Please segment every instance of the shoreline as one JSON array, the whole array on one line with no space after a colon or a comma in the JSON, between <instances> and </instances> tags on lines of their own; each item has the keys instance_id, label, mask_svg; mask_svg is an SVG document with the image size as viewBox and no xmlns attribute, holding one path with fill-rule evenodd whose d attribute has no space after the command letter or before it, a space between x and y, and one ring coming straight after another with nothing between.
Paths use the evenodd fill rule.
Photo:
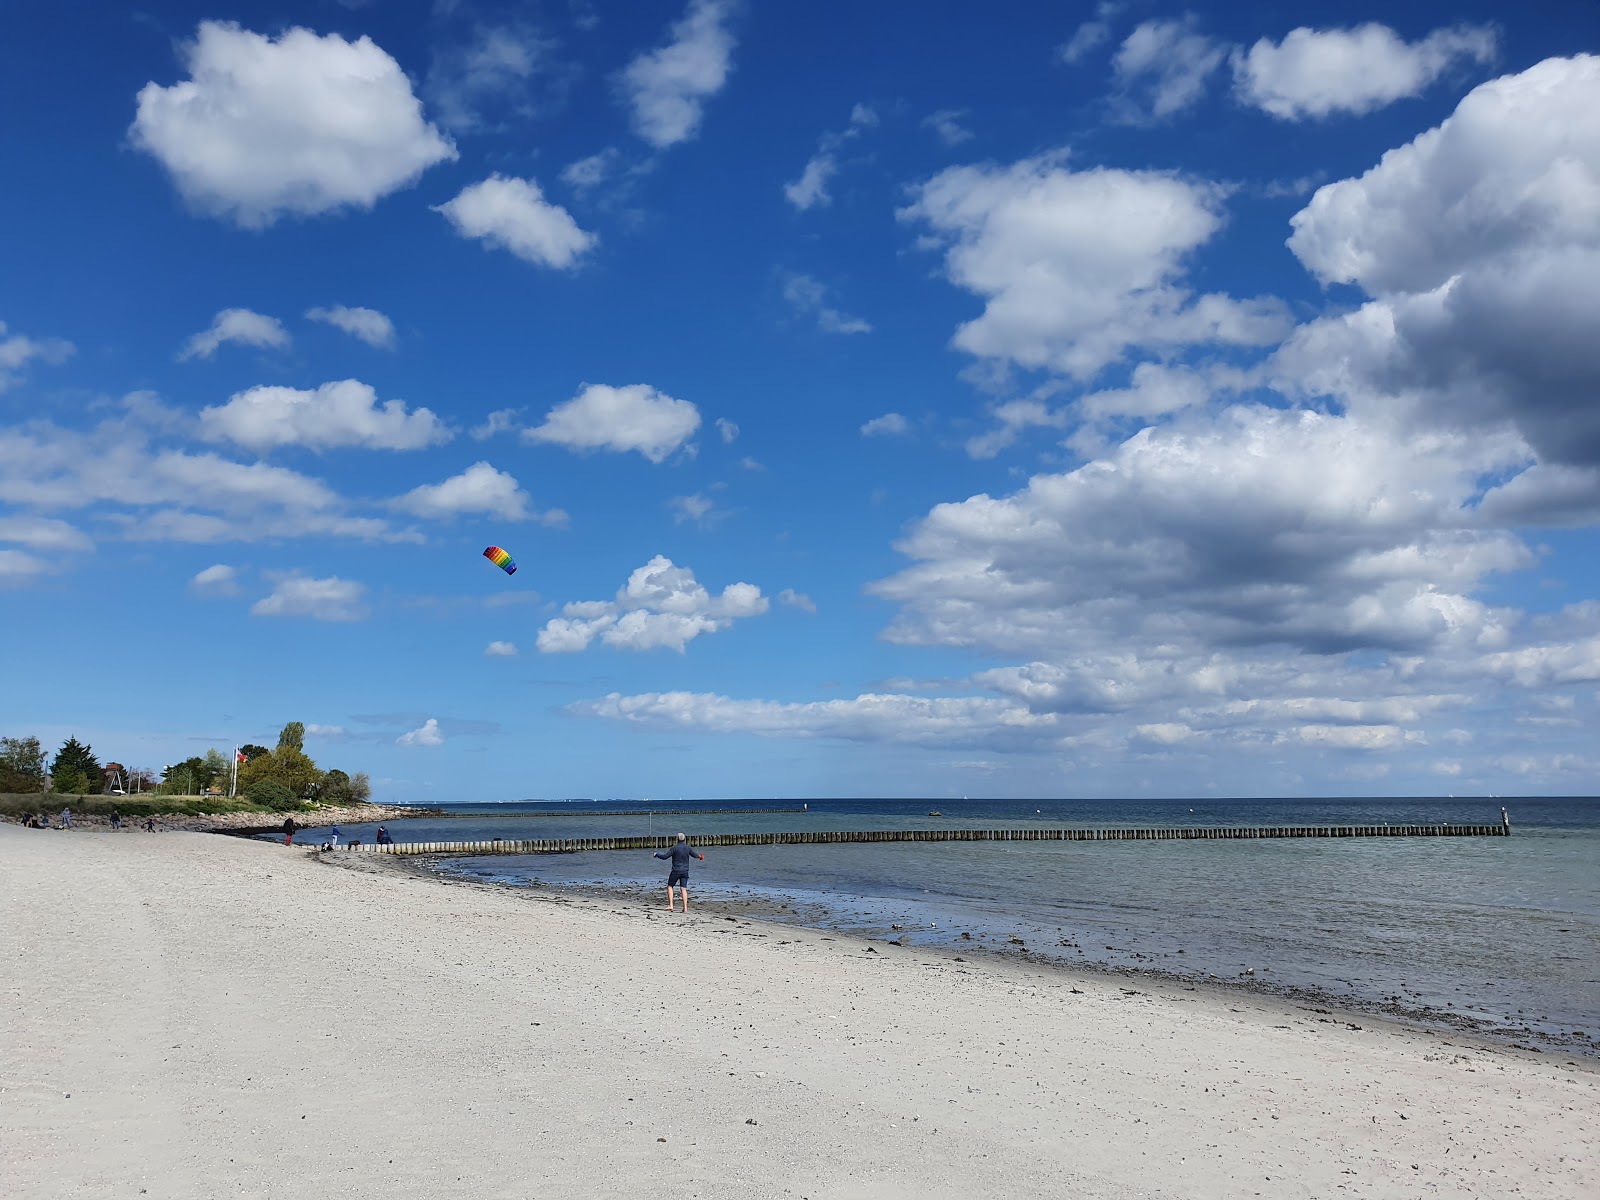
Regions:
<instances>
[{"instance_id":1,"label":"shoreline","mask_svg":"<svg viewBox=\"0 0 1600 1200\"><path fill-rule=\"evenodd\" d=\"M242 836L279 832L284 819L292 817L304 828L318 828L328 824L383 823L418 817L437 817L446 815L442 811L375 804L352 805L306 811L279 811L249 810L206 814L166 813L153 815L158 831L212 832ZM107 814L73 811L72 830L111 832L110 818ZM82 798L55 798L63 802L55 807L38 811L53 822L58 821L61 808L73 808L71 801ZM123 816L123 832L139 832L145 817L130 815ZM0 823L21 827L20 817L0 813ZM71 832L52 825L50 832ZM96 801L106 801L107 797L89 797Z\"/></svg>"},{"instance_id":2,"label":"shoreline","mask_svg":"<svg viewBox=\"0 0 1600 1200\"><path fill-rule=\"evenodd\" d=\"M1333 1022L1271 997L1228 997L1202 987L1076 975L1004 956L969 959L757 920L709 900L673 916L654 905L389 869L385 859L196 834L53 837L0 825L0 866L11 918L0 927L11 1004L0 1006L0 1042L9 1048L0 1096L0 1166L16 1198L339 1194L355 1200L431 1200L440 1195L634 1197L645 1191L713 1200L921 1200L1063 1196L1086 1200L1322 1200L1331 1196L1584 1199L1600 1192L1600 1070L1582 1060L1477 1045L1376 1021Z\"/></svg>"},{"instance_id":3,"label":"shoreline","mask_svg":"<svg viewBox=\"0 0 1600 1200\"><path fill-rule=\"evenodd\" d=\"M779 900L766 896L694 901L697 911L703 904L715 912L793 929L805 929L867 944L945 956L955 961L1016 965L1060 974L1078 980L1128 980L1189 991L1203 990L1218 1000L1294 1005L1295 1010L1325 1016L1332 1025L1353 1017L1428 1036L1468 1039L1479 1049L1535 1055L1567 1055L1600 1071L1600 1032L1594 1038L1502 1026L1461 1012L1424 1006L1410 1008L1390 1002L1370 1001L1258 978L1249 981L1149 967L1074 960L973 941L958 946L935 942L896 941L893 928L871 932L828 923L829 911L817 905L810 915L791 896ZM605 888L536 882L526 886L453 875L434 869L434 864L452 856L340 855L327 860L346 869L405 872L453 886L478 887L545 899L565 894L649 909L659 898L660 888Z\"/></svg>"}]
</instances>

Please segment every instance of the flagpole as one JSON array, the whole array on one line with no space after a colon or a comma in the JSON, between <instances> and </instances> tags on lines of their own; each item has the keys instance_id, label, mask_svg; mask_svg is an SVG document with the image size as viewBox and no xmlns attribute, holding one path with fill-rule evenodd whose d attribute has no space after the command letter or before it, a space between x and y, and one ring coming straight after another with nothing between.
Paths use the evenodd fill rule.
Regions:
<instances>
[{"instance_id":1,"label":"flagpole","mask_svg":"<svg viewBox=\"0 0 1600 1200\"><path fill-rule=\"evenodd\" d=\"M234 756L232 758L232 771L230 787L230 797L236 797L237 776L237 772L239 752L239 748L236 744Z\"/></svg>"}]
</instances>

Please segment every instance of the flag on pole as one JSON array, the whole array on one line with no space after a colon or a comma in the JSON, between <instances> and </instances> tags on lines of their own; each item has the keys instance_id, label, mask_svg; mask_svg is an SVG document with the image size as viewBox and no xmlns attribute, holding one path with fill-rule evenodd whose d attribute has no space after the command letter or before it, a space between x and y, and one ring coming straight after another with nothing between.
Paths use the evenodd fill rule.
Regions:
<instances>
[{"instance_id":1,"label":"flag on pole","mask_svg":"<svg viewBox=\"0 0 1600 1200\"><path fill-rule=\"evenodd\" d=\"M236 763L245 763L248 761L248 757L241 751L236 751Z\"/></svg>"}]
</instances>

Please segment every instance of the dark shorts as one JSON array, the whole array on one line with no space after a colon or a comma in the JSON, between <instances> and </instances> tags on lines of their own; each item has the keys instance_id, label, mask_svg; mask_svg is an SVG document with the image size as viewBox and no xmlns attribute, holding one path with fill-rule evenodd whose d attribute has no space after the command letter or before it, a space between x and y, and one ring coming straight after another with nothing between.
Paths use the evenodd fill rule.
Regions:
<instances>
[{"instance_id":1,"label":"dark shorts","mask_svg":"<svg viewBox=\"0 0 1600 1200\"><path fill-rule=\"evenodd\" d=\"M672 871L669 875L667 883L668 887L680 886L687 887L689 877L687 871Z\"/></svg>"}]
</instances>

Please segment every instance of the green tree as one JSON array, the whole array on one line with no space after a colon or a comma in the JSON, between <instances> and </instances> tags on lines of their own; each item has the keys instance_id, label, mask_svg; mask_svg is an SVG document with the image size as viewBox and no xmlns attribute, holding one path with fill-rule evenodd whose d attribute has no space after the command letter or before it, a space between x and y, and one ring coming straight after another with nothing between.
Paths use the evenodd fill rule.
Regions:
<instances>
[{"instance_id":1,"label":"green tree","mask_svg":"<svg viewBox=\"0 0 1600 1200\"><path fill-rule=\"evenodd\" d=\"M304 724L300 722L288 722L281 731L277 749L281 751L287 748L303 753L304 731Z\"/></svg>"},{"instance_id":2,"label":"green tree","mask_svg":"<svg viewBox=\"0 0 1600 1200\"><path fill-rule=\"evenodd\" d=\"M321 803L332 805L345 805L351 802L352 794L352 782L347 773L337 769L331 769L323 775L317 797Z\"/></svg>"},{"instance_id":3,"label":"green tree","mask_svg":"<svg viewBox=\"0 0 1600 1200\"><path fill-rule=\"evenodd\" d=\"M18 738L0 737L0 793L43 793L45 784L45 758L40 741L37 737Z\"/></svg>"},{"instance_id":4,"label":"green tree","mask_svg":"<svg viewBox=\"0 0 1600 1200\"><path fill-rule=\"evenodd\" d=\"M372 792L369 776L364 772L359 772L352 778L350 786L351 799L357 803L365 803L370 801Z\"/></svg>"},{"instance_id":5,"label":"green tree","mask_svg":"<svg viewBox=\"0 0 1600 1200\"><path fill-rule=\"evenodd\" d=\"M291 809L297 807L295 798L288 788L275 780L263 778L253 782L245 795L253 803L279 811Z\"/></svg>"},{"instance_id":6,"label":"green tree","mask_svg":"<svg viewBox=\"0 0 1600 1200\"><path fill-rule=\"evenodd\" d=\"M282 785L296 798L304 798L320 780L322 774L313 761L301 751L281 744L278 749L251 758L239 768L238 786L241 793L247 793L259 781L270 780Z\"/></svg>"},{"instance_id":7,"label":"green tree","mask_svg":"<svg viewBox=\"0 0 1600 1200\"><path fill-rule=\"evenodd\" d=\"M225 765L215 750L216 762L208 761L210 757L193 756L169 767L164 774L161 790L164 794L182 794L195 795L202 794L206 788L212 785Z\"/></svg>"},{"instance_id":8,"label":"green tree","mask_svg":"<svg viewBox=\"0 0 1600 1200\"><path fill-rule=\"evenodd\" d=\"M225 784L229 777L231 768L227 758L221 751L215 748L209 748L203 758L207 774L207 786L214 786Z\"/></svg>"},{"instance_id":9,"label":"green tree","mask_svg":"<svg viewBox=\"0 0 1600 1200\"><path fill-rule=\"evenodd\" d=\"M255 744L247 744L239 747L239 752L245 755L248 760L252 760L260 756L271 754L270 748Z\"/></svg>"},{"instance_id":10,"label":"green tree","mask_svg":"<svg viewBox=\"0 0 1600 1200\"><path fill-rule=\"evenodd\" d=\"M302 751L286 746L280 746L272 755L275 769L273 777L283 784L297 798L305 798L313 794L323 774L313 761Z\"/></svg>"},{"instance_id":11,"label":"green tree","mask_svg":"<svg viewBox=\"0 0 1600 1200\"><path fill-rule=\"evenodd\" d=\"M60 793L73 794L98 793L103 787L103 771L90 746L78 743L75 737L69 737L57 753L50 769L53 790Z\"/></svg>"}]
</instances>

